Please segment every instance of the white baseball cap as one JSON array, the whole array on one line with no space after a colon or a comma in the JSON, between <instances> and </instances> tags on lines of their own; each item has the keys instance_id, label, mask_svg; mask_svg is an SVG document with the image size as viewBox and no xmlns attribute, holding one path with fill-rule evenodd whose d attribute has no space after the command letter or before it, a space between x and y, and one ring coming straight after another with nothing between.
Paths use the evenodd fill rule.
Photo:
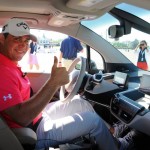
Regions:
<instances>
[{"instance_id":1,"label":"white baseball cap","mask_svg":"<svg viewBox=\"0 0 150 150\"><path fill-rule=\"evenodd\" d=\"M30 33L30 29L28 25L24 20L15 18L10 19L7 23L6 21L5 25L2 27L2 33L8 33L14 36L18 36L17 37L19 36L30 35L30 39L33 41L37 41L37 40L36 36L35 36L31 34Z\"/></svg>"}]
</instances>

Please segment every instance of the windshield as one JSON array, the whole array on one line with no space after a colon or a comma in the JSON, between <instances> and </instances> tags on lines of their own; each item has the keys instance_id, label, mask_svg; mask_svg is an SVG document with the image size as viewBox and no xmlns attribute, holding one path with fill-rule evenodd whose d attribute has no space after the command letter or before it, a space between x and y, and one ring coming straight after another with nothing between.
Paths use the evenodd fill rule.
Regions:
<instances>
[{"instance_id":1,"label":"windshield","mask_svg":"<svg viewBox=\"0 0 150 150\"><path fill-rule=\"evenodd\" d=\"M83 21L80 23L96 33L102 37L110 43L124 55L132 62L138 67L144 70L150 70L150 67L142 67L140 66L138 61L140 61L140 65L141 63L145 63L150 64L150 46L149 48L150 42L150 34L143 30L142 26L138 26L138 28L135 22L131 28L131 33L128 33L116 38L112 38L110 35L109 31L109 27L115 25L113 26L117 27L121 24L119 20L110 13L108 13L95 20L91 21ZM120 9L131 14L132 14L137 17L142 19L143 22L142 22L144 25L146 20L146 25L150 26L150 11L137 7L123 3L118 5L117 4L116 8ZM145 45L141 47L140 43L141 44L145 44ZM135 21L137 20L137 22L140 21L136 18ZM141 42L144 40L144 43ZM125 20L120 20L123 21Z\"/></svg>"}]
</instances>

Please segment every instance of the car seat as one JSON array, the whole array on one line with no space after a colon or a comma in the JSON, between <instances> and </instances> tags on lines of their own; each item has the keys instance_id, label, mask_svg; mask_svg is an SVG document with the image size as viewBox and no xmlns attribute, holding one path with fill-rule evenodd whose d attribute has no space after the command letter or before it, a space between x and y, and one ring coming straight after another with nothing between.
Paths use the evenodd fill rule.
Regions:
<instances>
[{"instance_id":1,"label":"car seat","mask_svg":"<svg viewBox=\"0 0 150 150\"><path fill-rule=\"evenodd\" d=\"M9 149L14 150L33 150L35 146L36 141L37 139L36 134L32 129L28 128L24 128L10 129L1 116L0 117L0 150L11 150Z\"/></svg>"}]
</instances>

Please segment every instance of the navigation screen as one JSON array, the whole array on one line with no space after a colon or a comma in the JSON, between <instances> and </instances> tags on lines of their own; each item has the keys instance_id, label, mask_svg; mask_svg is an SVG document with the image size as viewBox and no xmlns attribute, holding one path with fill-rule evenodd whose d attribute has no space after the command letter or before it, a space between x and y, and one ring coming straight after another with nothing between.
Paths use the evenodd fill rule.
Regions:
<instances>
[{"instance_id":1,"label":"navigation screen","mask_svg":"<svg viewBox=\"0 0 150 150\"><path fill-rule=\"evenodd\" d=\"M125 73L120 72L116 71L114 77L113 83L120 85L125 85L126 83L127 78L127 74Z\"/></svg>"}]
</instances>

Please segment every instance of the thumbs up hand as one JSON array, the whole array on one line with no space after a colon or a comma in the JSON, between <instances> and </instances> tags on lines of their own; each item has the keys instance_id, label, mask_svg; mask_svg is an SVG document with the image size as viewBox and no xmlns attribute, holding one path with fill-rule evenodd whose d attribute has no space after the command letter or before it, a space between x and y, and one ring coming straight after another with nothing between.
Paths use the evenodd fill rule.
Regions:
<instances>
[{"instance_id":1,"label":"thumbs up hand","mask_svg":"<svg viewBox=\"0 0 150 150\"><path fill-rule=\"evenodd\" d=\"M67 84L69 81L69 75L68 70L67 72L65 67L58 67L58 60L56 56L54 56L54 62L51 73L51 78L50 79L52 83L52 80L54 84L58 86L61 86Z\"/></svg>"}]
</instances>

